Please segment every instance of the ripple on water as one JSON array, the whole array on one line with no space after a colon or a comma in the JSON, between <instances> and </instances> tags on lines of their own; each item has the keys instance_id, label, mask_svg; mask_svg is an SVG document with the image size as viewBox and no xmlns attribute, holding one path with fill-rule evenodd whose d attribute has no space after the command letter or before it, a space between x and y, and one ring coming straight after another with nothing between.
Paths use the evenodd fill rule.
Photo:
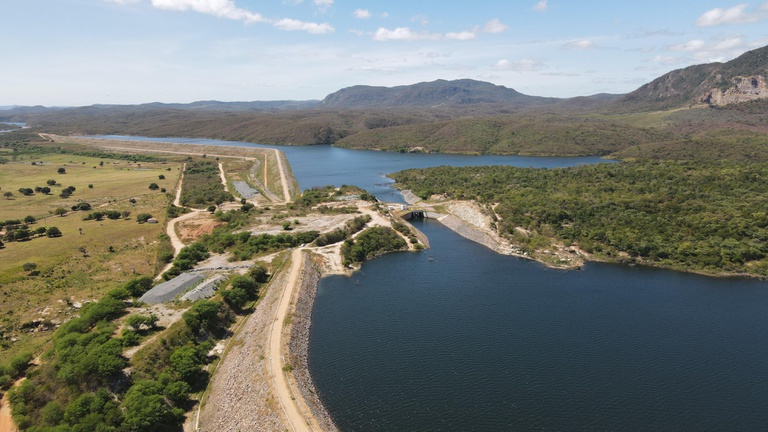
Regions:
<instances>
[{"instance_id":1,"label":"ripple on water","mask_svg":"<svg viewBox=\"0 0 768 432\"><path fill-rule=\"evenodd\" d=\"M755 430L768 423L768 373L764 366L768 345L761 342L768 324L766 282L745 280L723 280L651 269L591 264L580 272L551 271L535 263L498 255L459 237L430 220L419 226L430 238L432 250L417 254L391 254L368 263L352 278L334 277L321 280L310 339L310 368L322 399L343 431L590 430Z\"/></svg>"}]
</instances>

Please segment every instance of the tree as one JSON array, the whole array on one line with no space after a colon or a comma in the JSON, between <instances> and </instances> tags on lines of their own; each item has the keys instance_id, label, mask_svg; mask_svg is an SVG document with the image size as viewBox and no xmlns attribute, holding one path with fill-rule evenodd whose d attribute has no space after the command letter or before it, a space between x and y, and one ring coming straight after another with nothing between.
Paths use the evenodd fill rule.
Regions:
<instances>
[{"instance_id":1,"label":"tree","mask_svg":"<svg viewBox=\"0 0 768 432\"><path fill-rule=\"evenodd\" d=\"M33 216L29 215L24 218L24 222L27 224L32 224L36 222L36 218Z\"/></svg>"},{"instance_id":2,"label":"tree","mask_svg":"<svg viewBox=\"0 0 768 432\"><path fill-rule=\"evenodd\" d=\"M35 229L35 234L38 235L43 235L47 232L47 228L42 226Z\"/></svg>"},{"instance_id":3,"label":"tree","mask_svg":"<svg viewBox=\"0 0 768 432\"><path fill-rule=\"evenodd\" d=\"M209 207L208 205L207 211L209 211L212 215L216 210L216 206L214 205L210 205Z\"/></svg>"},{"instance_id":4,"label":"tree","mask_svg":"<svg viewBox=\"0 0 768 432\"><path fill-rule=\"evenodd\" d=\"M126 210L121 213L123 219L127 219L131 214L131 212Z\"/></svg>"},{"instance_id":5,"label":"tree","mask_svg":"<svg viewBox=\"0 0 768 432\"><path fill-rule=\"evenodd\" d=\"M124 285L124 288L130 292L133 297L139 297L151 289L153 285L153 281L151 277L147 276L141 276L131 280Z\"/></svg>"},{"instance_id":6,"label":"tree","mask_svg":"<svg viewBox=\"0 0 768 432\"><path fill-rule=\"evenodd\" d=\"M149 187L150 190L155 190L159 189L159 186L155 183L154 182L150 184Z\"/></svg>"},{"instance_id":7,"label":"tree","mask_svg":"<svg viewBox=\"0 0 768 432\"><path fill-rule=\"evenodd\" d=\"M55 186L57 183L57 181L52 179L48 180L47 180L46 184L49 186Z\"/></svg>"},{"instance_id":8,"label":"tree","mask_svg":"<svg viewBox=\"0 0 768 432\"><path fill-rule=\"evenodd\" d=\"M28 230L24 229L19 229L14 232L13 235L15 241L22 241L27 239L30 237L30 233Z\"/></svg>"},{"instance_id":9,"label":"tree","mask_svg":"<svg viewBox=\"0 0 768 432\"><path fill-rule=\"evenodd\" d=\"M65 168L58 168L57 173L60 174L65 174L66 172Z\"/></svg>"},{"instance_id":10,"label":"tree","mask_svg":"<svg viewBox=\"0 0 768 432\"><path fill-rule=\"evenodd\" d=\"M34 190L30 188L19 188L18 190L22 195L27 196L32 195L34 192Z\"/></svg>"},{"instance_id":11,"label":"tree","mask_svg":"<svg viewBox=\"0 0 768 432\"><path fill-rule=\"evenodd\" d=\"M54 210L54 215L56 215L62 217L67 213L67 210L61 207L59 207Z\"/></svg>"},{"instance_id":12,"label":"tree","mask_svg":"<svg viewBox=\"0 0 768 432\"><path fill-rule=\"evenodd\" d=\"M4 193L4 197L7 199L11 199L12 196L13 198L13 193L9 191L5 192Z\"/></svg>"},{"instance_id":13,"label":"tree","mask_svg":"<svg viewBox=\"0 0 768 432\"><path fill-rule=\"evenodd\" d=\"M136 216L137 223L143 223L147 222L151 217L152 219L152 215L147 213L141 213Z\"/></svg>"},{"instance_id":14,"label":"tree","mask_svg":"<svg viewBox=\"0 0 768 432\"><path fill-rule=\"evenodd\" d=\"M47 237L52 238L63 236L60 230L56 227L52 226L47 228L46 233Z\"/></svg>"},{"instance_id":15,"label":"tree","mask_svg":"<svg viewBox=\"0 0 768 432\"><path fill-rule=\"evenodd\" d=\"M94 187L93 184L88 184L88 188L91 189Z\"/></svg>"},{"instance_id":16,"label":"tree","mask_svg":"<svg viewBox=\"0 0 768 432\"><path fill-rule=\"evenodd\" d=\"M161 175L158 176L159 180L164 180L165 178L165 176L161 174Z\"/></svg>"},{"instance_id":17,"label":"tree","mask_svg":"<svg viewBox=\"0 0 768 432\"><path fill-rule=\"evenodd\" d=\"M127 391L123 404L126 430L134 432L148 432L160 430L170 430L183 416L184 411L179 408L173 408L166 402L161 385L155 381L146 380L137 382Z\"/></svg>"},{"instance_id":18,"label":"tree","mask_svg":"<svg viewBox=\"0 0 768 432\"><path fill-rule=\"evenodd\" d=\"M40 191L42 192L42 193L47 195L50 194L51 190L50 187L46 186L43 187L42 186Z\"/></svg>"},{"instance_id":19,"label":"tree","mask_svg":"<svg viewBox=\"0 0 768 432\"><path fill-rule=\"evenodd\" d=\"M135 331L139 331L141 328L143 326L151 329L155 327L158 320L157 316L153 314L149 315L131 315L125 319L125 325L129 326Z\"/></svg>"},{"instance_id":20,"label":"tree","mask_svg":"<svg viewBox=\"0 0 768 432\"><path fill-rule=\"evenodd\" d=\"M82 202L70 208L74 211L79 211L77 210L83 211L87 211L91 209L91 205L86 202Z\"/></svg>"},{"instance_id":21,"label":"tree","mask_svg":"<svg viewBox=\"0 0 768 432\"><path fill-rule=\"evenodd\" d=\"M22 265L22 269L27 272L31 272L35 270L37 267L36 263L31 262L27 262Z\"/></svg>"}]
</instances>

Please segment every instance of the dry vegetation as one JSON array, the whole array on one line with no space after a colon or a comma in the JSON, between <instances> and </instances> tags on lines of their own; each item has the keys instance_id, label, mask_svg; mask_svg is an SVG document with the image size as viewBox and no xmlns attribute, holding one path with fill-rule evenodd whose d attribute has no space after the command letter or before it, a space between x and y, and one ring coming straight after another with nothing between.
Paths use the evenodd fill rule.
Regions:
<instances>
[{"instance_id":1,"label":"dry vegetation","mask_svg":"<svg viewBox=\"0 0 768 432\"><path fill-rule=\"evenodd\" d=\"M168 201L167 195L147 188L153 182L172 190L178 175L180 163L140 163L66 155L45 154L41 155L22 155L3 165L0 174L0 190L14 192L13 197L0 199L0 220L17 219L30 215L38 219L30 228L55 226L62 232L62 237L52 238L42 236L19 242L5 242L0 263L0 282L3 295L0 303L1 363L21 351L38 351L38 347L49 338L49 330L76 312L76 306L88 300L100 298L103 293L139 274L153 274L157 266L155 255L163 224L140 224L134 219L137 214L148 213L163 218ZM82 202L90 203L94 211L130 211L128 219L82 220L89 211L71 211L71 207ZM45 186L47 180L57 180L49 196L40 192L24 197L17 190L23 187ZM60 189L73 185L76 191L67 199L59 197ZM24 263L34 263L37 268L33 272L23 270ZM57 208L64 208L69 212L62 216L53 215ZM65 168L65 174L58 174L58 168ZM158 179L161 174L165 176L165 180Z\"/></svg>"}]
</instances>

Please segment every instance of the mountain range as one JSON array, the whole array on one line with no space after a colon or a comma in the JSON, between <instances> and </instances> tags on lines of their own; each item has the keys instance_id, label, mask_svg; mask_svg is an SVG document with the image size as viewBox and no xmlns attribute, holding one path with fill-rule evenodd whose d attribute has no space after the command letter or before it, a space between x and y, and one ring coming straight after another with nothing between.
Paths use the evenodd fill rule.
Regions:
<instances>
[{"instance_id":1,"label":"mountain range","mask_svg":"<svg viewBox=\"0 0 768 432\"><path fill-rule=\"evenodd\" d=\"M188 104L98 105L73 108L15 107L0 112L0 121L22 121L54 133L120 134L203 137L288 145L333 144L346 147L396 151L549 155L611 155L621 157L689 158L693 157L757 159L768 158L768 98L768 46L750 51L729 62L696 65L672 71L625 95L602 94L571 98L551 98L526 95L507 87L470 79L433 81L393 87L355 86L340 89L321 100L244 102L201 101Z\"/></svg>"}]
</instances>

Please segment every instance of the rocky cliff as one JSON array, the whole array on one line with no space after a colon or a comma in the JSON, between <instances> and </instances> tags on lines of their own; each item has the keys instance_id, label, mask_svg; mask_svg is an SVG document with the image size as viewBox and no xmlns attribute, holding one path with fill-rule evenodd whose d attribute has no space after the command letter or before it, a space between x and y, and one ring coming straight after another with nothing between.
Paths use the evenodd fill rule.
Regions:
<instances>
[{"instance_id":1,"label":"rocky cliff","mask_svg":"<svg viewBox=\"0 0 768 432\"><path fill-rule=\"evenodd\" d=\"M734 77L729 80L731 85L713 89L702 96L700 100L701 102L719 106L735 103L745 102L758 99L768 99L768 84L765 77L761 75L753 75L751 76L740 76ZM718 82L723 78L718 77Z\"/></svg>"}]
</instances>

